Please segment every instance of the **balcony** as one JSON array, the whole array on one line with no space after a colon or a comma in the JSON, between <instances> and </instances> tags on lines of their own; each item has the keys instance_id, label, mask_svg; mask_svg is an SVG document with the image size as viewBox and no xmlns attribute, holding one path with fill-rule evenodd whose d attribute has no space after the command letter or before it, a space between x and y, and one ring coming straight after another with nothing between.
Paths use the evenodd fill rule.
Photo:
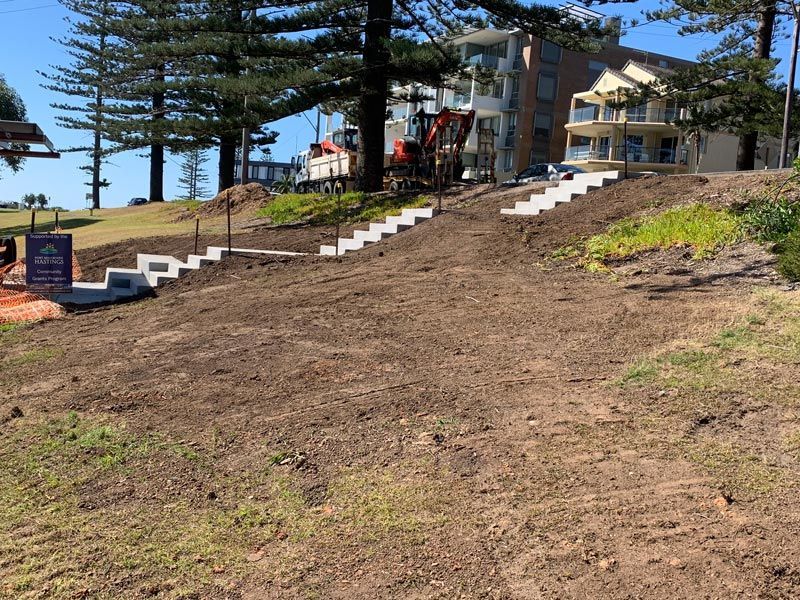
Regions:
<instances>
[{"instance_id":1,"label":"balcony","mask_svg":"<svg viewBox=\"0 0 800 600\"><path fill-rule=\"evenodd\" d=\"M633 146L628 145L627 158L628 162L640 163L677 164L678 151L670 148ZM624 145L620 145L615 148L615 160L624 162L625 158L625 149ZM682 151L680 156L685 157L686 151Z\"/></svg>"},{"instance_id":2,"label":"balcony","mask_svg":"<svg viewBox=\"0 0 800 600\"><path fill-rule=\"evenodd\" d=\"M626 115L630 123L670 123L680 116L680 108L653 108L639 107L629 108L624 111L617 111L616 118L614 109L604 106L595 105L571 110L568 123L582 123L595 121L610 122L623 122Z\"/></svg>"},{"instance_id":3,"label":"balcony","mask_svg":"<svg viewBox=\"0 0 800 600\"><path fill-rule=\"evenodd\" d=\"M505 137L501 148L507 149L511 149L515 147L516 134L514 130L509 130Z\"/></svg>"},{"instance_id":4,"label":"balcony","mask_svg":"<svg viewBox=\"0 0 800 600\"><path fill-rule=\"evenodd\" d=\"M471 93L454 93L453 100L453 108L465 107L471 104Z\"/></svg>"},{"instance_id":5,"label":"balcony","mask_svg":"<svg viewBox=\"0 0 800 600\"><path fill-rule=\"evenodd\" d=\"M483 54L478 54L480 55L475 55L468 58L467 59L468 64L473 65L479 65L496 69L499 67L500 58L496 56L492 56Z\"/></svg>"},{"instance_id":6,"label":"balcony","mask_svg":"<svg viewBox=\"0 0 800 600\"><path fill-rule=\"evenodd\" d=\"M596 121L614 121L614 110L608 107L597 105L593 105L587 107L571 110L569 117L569 123L578 123Z\"/></svg>"},{"instance_id":7,"label":"balcony","mask_svg":"<svg viewBox=\"0 0 800 600\"><path fill-rule=\"evenodd\" d=\"M502 108L502 111L506 112L510 112L517 111L520 103L518 95L512 95L507 102L505 107Z\"/></svg>"},{"instance_id":8,"label":"balcony","mask_svg":"<svg viewBox=\"0 0 800 600\"><path fill-rule=\"evenodd\" d=\"M679 109L675 108L648 108L642 106L626 109L625 114L630 122L645 123L669 123L675 120L679 115Z\"/></svg>"},{"instance_id":9,"label":"balcony","mask_svg":"<svg viewBox=\"0 0 800 600\"><path fill-rule=\"evenodd\" d=\"M582 146L574 146L566 148L565 160L570 161L603 160L609 160L609 152L610 148L607 146L601 146L594 149L589 145L584 145Z\"/></svg>"},{"instance_id":10,"label":"balcony","mask_svg":"<svg viewBox=\"0 0 800 600\"><path fill-rule=\"evenodd\" d=\"M656 147L647 147L628 145L627 157L628 163L671 164L677 164L678 153L675 149ZM570 161L610 161L610 146L601 146L594 148L588 145L582 146L573 146L566 149L565 160ZM614 148L614 162L625 162L625 145L619 145ZM680 150L681 160L686 161L686 150Z\"/></svg>"}]
</instances>

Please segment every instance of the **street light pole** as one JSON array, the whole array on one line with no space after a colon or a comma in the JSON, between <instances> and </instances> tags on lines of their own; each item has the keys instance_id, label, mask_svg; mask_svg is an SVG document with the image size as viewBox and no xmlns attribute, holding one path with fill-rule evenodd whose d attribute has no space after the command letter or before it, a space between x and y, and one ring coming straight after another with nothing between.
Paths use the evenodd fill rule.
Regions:
<instances>
[{"instance_id":1,"label":"street light pole","mask_svg":"<svg viewBox=\"0 0 800 600\"><path fill-rule=\"evenodd\" d=\"M800 35L800 16L796 4L792 1L792 8L794 19L794 23L792 41L790 62L784 111L783 128L779 161L778 168L785 168L787 155L789 150L789 141L790 125L794 91L795 73L797 61L798 43L798 38Z\"/></svg>"},{"instance_id":2,"label":"street light pole","mask_svg":"<svg viewBox=\"0 0 800 600\"><path fill-rule=\"evenodd\" d=\"M241 175L240 181L241 185L247 184L249 179L249 161L250 139L250 130L246 123L242 130ZM245 93L244 100L244 117L247 118L247 110L248 98ZM256 9L251 9L249 17L252 20L256 15ZM249 68L245 70L249 74Z\"/></svg>"}]
</instances>

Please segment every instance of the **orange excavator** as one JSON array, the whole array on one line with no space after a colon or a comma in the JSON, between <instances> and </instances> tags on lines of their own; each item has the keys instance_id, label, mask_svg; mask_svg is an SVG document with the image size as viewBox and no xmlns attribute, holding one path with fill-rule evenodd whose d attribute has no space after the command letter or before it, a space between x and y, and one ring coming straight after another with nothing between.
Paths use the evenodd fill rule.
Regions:
<instances>
[{"instance_id":1,"label":"orange excavator","mask_svg":"<svg viewBox=\"0 0 800 600\"><path fill-rule=\"evenodd\" d=\"M402 187L417 187L421 184L432 185L437 173L437 163L441 172L443 185L448 185L460 179L464 172L461 155L474 125L475 111L471 110L466 112L445 108L436 114L419 111L411 120L411 134L395 140L393 146L393 152L385 171L385 176L393 182L403 181Z\"/></svg>"}]
</instances>

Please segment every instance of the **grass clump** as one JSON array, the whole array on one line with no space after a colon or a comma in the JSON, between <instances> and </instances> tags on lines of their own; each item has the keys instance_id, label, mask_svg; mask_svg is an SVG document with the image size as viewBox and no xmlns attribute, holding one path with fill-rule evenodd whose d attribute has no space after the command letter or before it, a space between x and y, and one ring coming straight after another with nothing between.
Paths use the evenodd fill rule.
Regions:
<instances>
[{"instance_id":1,"label":"grass clump","mask_svg":"<svg viewBox=\"0 0 800 600\"><path fill-rule=\"evenodd\" d=\"M746 450L734 444L714 441L707 441L699 443L687 451L687 458L706 469L720 483L721 487L734 495L763 495L771 492L783 483L785 477L779 468L769 464L761 457Z\"/></svg>"},{"instance_id":2,"label":"grass clump","mask_svg":"<svg viewBox=\"0 0 800 600\"><path fill-rule=\"evenodd\" d=\"M622 386L633 384L645 384L653 381L659 376L659 367L656 362L648 359L640 359L633 364L620 379L618 383Z\"/></svg>"},{"instance_id":3,"label":"grass clump","mask_svg":"<svg viewBox=\"0 0 800 600\"><path fill-rule=\"evenodd\" d=\"M0 362L0 366L6 368L19 367L45 361L54 358L63 354L63 350L50 348L43 348L28 351L20 355L12 357Z\"/></svg>"},{"instance_id":4,"label":"grass clump","mask_svg":"<svg viewBox=\"0 0 800 600\"><path fill-rule=\"evenodd\" d=\"M268 205L257 212L259 216L268 217L277 225L301 221L307 221L314 224L332 225L340 221L346 223L354 223L381 219L389 215L398 214L404 208L417 208L425 206L428 202L428 198L424 196L413 196L378 194L369 195L361 192L349 192L341 195L341 201L334 195L306 194L283 194L272 199Z\"/></svg>"},{"instance_id":5,"label":"grass clump","mask_svg":"<svg viewBox=\"0 0 800 600\"><path fill-rule=\"evenodd\" d=\"M625 219L613 225L604 233L590 238L586 243L585 266L591 270L598 270L603 267L606 260L625 258L644 251L677 247L691 247L694 251L693 259L706 258L723 246L738 241L742 235L737 217L728 211L716 210L705 204L693 204L687 206L675 208L651 217L640 219Z\"/></svg>"}]
</instances>

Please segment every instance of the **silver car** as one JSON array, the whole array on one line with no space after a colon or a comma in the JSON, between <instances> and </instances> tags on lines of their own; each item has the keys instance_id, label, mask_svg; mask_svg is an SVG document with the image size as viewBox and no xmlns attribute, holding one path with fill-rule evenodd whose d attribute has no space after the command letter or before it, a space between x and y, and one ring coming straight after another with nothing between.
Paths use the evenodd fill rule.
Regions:
<instances>
[{"instance_id":1,"label":"silver car","mask_svg":"<svg viewBox=\"0 0 800 600\"><path fill-rule=\"evenodd\" d=\"M519 173L514 175L511 180L507 181L502 185L511 186L515 186L535 182L550 181L554 182L573 179L575 174L586 173L583 169L575 166L558 163L539 163L541 164L531 165Z\"/></svg>"}]
</instances>

